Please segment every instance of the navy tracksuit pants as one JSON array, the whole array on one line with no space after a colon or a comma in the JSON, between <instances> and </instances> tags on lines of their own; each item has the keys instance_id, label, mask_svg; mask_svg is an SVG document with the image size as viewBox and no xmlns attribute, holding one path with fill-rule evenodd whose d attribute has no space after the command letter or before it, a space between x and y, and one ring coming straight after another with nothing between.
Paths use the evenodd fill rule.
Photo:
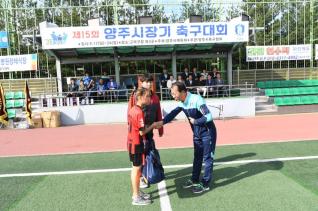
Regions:
<instances>
[{"instance_id":1,"label":"navy tracksuit pants","mask_svg":"<svg viewBox=\"0 0 318 211\"><path fill-rule=\"evenodd\" d=\"M204 172L203 176L201 180L204 186L208 186L212 180L212 176L214 159L215 148L217 135L216 129L214 124L213 123L211 129L210 127L208 133L200 137L195 137L195 135L193 139L194 143L194 158L193 163L192 180L195 184L196 183L200 182L200 175L202 167L202 165L203 161L205 165L204 168Z\"/></svg>"}]
</instances>

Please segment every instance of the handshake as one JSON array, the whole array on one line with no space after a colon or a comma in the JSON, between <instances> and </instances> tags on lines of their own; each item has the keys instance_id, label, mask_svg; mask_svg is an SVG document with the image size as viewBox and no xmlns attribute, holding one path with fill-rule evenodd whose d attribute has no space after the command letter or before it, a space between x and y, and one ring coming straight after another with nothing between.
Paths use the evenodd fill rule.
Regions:
<instances>
[{"instance_id":1,"label":"handshake","mask_svg":"<svg viewBox=\"0 0 318 211\"><path fill-rule=\"evenodd\" d=\"M163 125L163 121L157 121L159 122L154 122L151 126L152 128L157 129L161 128Z\"/></svg>"}]
</instances>

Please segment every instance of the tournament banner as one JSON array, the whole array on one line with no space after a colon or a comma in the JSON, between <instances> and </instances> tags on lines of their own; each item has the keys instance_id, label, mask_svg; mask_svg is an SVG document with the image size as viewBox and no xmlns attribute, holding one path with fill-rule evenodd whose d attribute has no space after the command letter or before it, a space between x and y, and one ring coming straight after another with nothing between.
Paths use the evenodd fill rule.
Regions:
<instances>
[{"instance_id":1,"label":"tournament banner","mask_svg":"<svg viewBox=\"0 0 318 211\"><path fill-rule=\"evenodd\" d=\"M56 49L79 48L105 47L124 46L166 45L175 44L217 43L224 43L247 42L249 33L249 21L241 21L239 22L212 22L190 23L160 24L121 25L98 26L76 27L48 27L49 23L45 22L40 23L40 31L43 49Z\"/></svg>"},{"instance_id":2,"label":"tournament banner","mask_svg":"<svg viewBox=\"0 0 318 211\"><path fill-rule=\"evenodd\" d=\"M25 55L18 55L4 56L0 56L0 72L4 72L21 71L26 71L37 70L38 58L37 54L27 54Z\"/></svg>"},{"instance_id":3,"label":"tournament banner","mask_svg":"<svg viewBox=\"0 0 318 211\"><path fill-rule=\"evenodd\" d=\"M312 46L311 44L307 44L305 45L287 45L265 46L247 46L246 49L246 59L248 62L253 61L273 61L294 60L311 60Z\"/></svg>"}]
</instances>

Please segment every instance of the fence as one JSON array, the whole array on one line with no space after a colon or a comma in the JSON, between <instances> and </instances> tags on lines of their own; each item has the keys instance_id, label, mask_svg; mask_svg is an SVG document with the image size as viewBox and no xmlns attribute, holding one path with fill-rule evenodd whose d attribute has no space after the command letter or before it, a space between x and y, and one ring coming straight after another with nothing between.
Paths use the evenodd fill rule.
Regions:
<instances>
[{"instance_id":1,"label":"fence","mask_svg":"<svg viewBox=\"0 0 318 211\"><path fill-rule=\"evenodd\" d=\"M298 69L295 68L291 69L286 68L288 69L265 69L243 70L233 70L233 84L243 84L248 83L255 84L259 81L276 80L291 80L312 79L318 79L318 69L316 68L312 69L308 68Z\"/></svg>"},{"instance_id":2,"label":"fence","mask_svg":"<svg viewBox=\"0 0 318 211\"><path fill-rule=\"evenodd\" d=\"M128 102L129 98L133 91L133 89L120 89L116 90L94 91L69 92L57 93L43 93L38 95L35 99L38 103L39 107L71 106L89 105L94 104L109 103L113 103ZM206 98L213 98L211 97L220 98L227 98L237 96L253 96L254 84L246 84L238 86L236 85L212 86L204 86L188 87L189 91L196 94L199 94ZM161 100L173 100L169 89L160 87L160 89L157 93Z\"/></svg>"}]
</instances>

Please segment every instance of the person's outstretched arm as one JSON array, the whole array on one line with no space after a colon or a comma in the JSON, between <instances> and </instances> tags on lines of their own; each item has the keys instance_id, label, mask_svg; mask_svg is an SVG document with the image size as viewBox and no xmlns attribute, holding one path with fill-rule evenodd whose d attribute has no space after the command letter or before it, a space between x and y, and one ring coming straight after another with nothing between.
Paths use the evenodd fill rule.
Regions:
<instances>
[{"instance_id":1,"label":"person's outstretched arm","mask_svg":"<svg viewBox=\"0 0 318 211\"><path fill-rule=\"evenodd\" d=\"M196 108L201 112L202 116L201 118L195 119L194 120L192 123L195 125L203 125L207 122L212 121L212 115L206 104L204 99L201 97L200 97L197 102L197 106Z\"/></svg>"},{"instance_id":2,"label":"person's outstretched arm","mask_svg":"<svg viewBox=\"0 0 318 211\"><path fill-rule=\"evenodd\" d=\"M182 108L178 106L165 116L163 120L163 124L166 124L172 121L182 110Z\"/></svg>"}]
</instances>

